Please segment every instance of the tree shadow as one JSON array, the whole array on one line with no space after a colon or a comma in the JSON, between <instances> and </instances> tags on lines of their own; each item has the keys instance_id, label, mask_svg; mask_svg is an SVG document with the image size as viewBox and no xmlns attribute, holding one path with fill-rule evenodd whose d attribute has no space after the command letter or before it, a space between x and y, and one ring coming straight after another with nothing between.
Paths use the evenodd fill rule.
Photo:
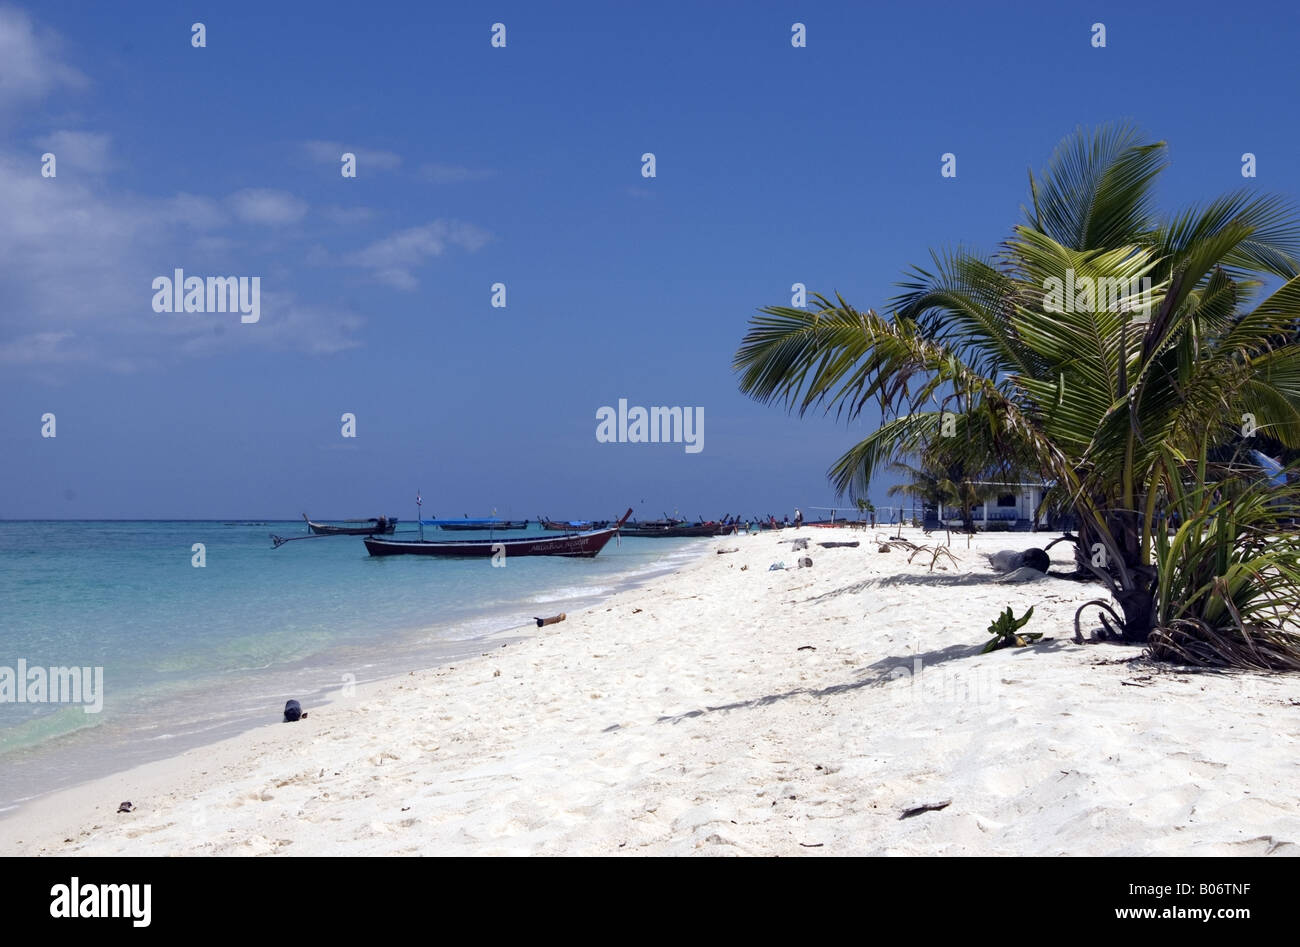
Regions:
<instances>
[{"instance_id":1,"label":"tree shadow","mask_svg":"<svg viewBox=\"0 0 1300 947\"><path fill-rule=\"evenodd\" d=\"M933 651L885 657L855 672L862 679L818 687L801 687L748 700L729 703L657 718L656 723L678 723L684 720L712 713L759 708L797 697L828 697L870 687L881 687L895 680L914 675L918 669L923 673L926 668L935 668L953 661L978 655L985 643L953 645ZM1051 638L1027 645L1022 650L1037 652L1054 652L1063 649L1068 643L1066 639Z\"/></svg>"},{"instance_id":2,"label":"tree shadow","mask_svg":"<svg viewBox=\"0 0 1300 947\"><path fill-rule=\"evenodd\" d=\"M1005 585L1009 586L1036 585L1041 581L1012 583L998 582L1006 573L982 572L952 575L931 573L917 574L898 574L867 580L833 590L802 600L801 605L821 602L847 594L854 594L873 588L882 588L906 586L948 587L986 585ZM1071 575L1050 571L1045 574L1045 578L1078 581Z\"/></svg>"}]
</instances>

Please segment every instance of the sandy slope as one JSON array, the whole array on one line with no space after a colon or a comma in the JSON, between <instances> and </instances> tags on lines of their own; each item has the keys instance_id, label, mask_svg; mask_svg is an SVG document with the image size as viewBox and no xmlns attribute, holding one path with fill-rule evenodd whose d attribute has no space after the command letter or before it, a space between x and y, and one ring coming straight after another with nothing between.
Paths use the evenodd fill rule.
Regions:
<instances>
[{"instance_id":1,"label":"sandy slope","mask_svg":"<svg viewBox=\"0 0 1300 947\"><path fill-rule=\"evenodd\" d=\"M1044 535L996 534L952 542L961 565L935 570L874 547L822 549L816 541L869 538L849 531L806 528L813 568L767 571L773 561L797 562L784 533L719 540L699 562L507 647L485 642L485 655L453 668L422 670L342 696L295 725L273 724L235 739L49 797L0 823L0 852L102 854L551 854L1294 854L1300 851L1300 677L1194 673L1144 663L1137 648L1072 643L1072 615L1099 587L1052 579L1017 585L995 584L979 551L1044 544ZM1037 609L1029 627L1052 638L1035 647L978 655L989 622L1006 604ZM948 807L900 820L905 808L946 800ZM124 798L140 807L128 816L113 811ZM1064 543L1051 552L1062 566L1070 558Z\"/></svg>"}]
</instances>

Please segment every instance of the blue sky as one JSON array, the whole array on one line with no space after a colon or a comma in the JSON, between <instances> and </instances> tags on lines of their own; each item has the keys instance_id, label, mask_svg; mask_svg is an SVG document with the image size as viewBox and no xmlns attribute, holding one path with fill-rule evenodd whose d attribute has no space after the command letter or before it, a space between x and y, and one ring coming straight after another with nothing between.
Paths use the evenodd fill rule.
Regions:
<instances>
[{"instance_id":1,"label":"blue sky","mask_svg":"<svg viewBox=\"0 0 1300 947\"><path fill-rule=\"evenodd\" d=\"M432 514L607 516L633 504L640 515L784 512L832 500L824 471L873 423L793 418L740 396L729 363L756 307L788 304L792 282L880 308L907 265L958 242L990 250L1019 219L1028 176L1073 127L1129 118L1170 147L1161 203L1173 208L1246 185L1297 198L1300 132L1293 119L1298 14L1292 4L1254 4L1238 17L1215 5L1095 3L877 5L816 3L476 4L0 3L0 518L345 516L392 512L409 518L417 487ZM188 275L261 276L261 321L247 326L231 313L154 313L150 281L180 266ZM619 402L704 408L704 446L597 443L596 410ZM342 151L358 155L357 179L339 175ZM1257 154L1258 179L1242 180L1241 154ZM808 48L790 47L791 23L806 23ZM507 308L490 307L492 283L507 284ZM957 178L939 176L942 153L957 155ZM357 415L357 438L340 437L342 413ZM40 177L44 152L57 154L57 178ZM491 48L492 23L506 24L507 48ZM1107 48L1090 46L1092 23L1106 24ZM57 438L39 436L46 411L57 415ZM207 48L191 47L193 22L206 24ZM657 177L641 177L642 153L656 154Z\"/></svg>"}]
</instances>

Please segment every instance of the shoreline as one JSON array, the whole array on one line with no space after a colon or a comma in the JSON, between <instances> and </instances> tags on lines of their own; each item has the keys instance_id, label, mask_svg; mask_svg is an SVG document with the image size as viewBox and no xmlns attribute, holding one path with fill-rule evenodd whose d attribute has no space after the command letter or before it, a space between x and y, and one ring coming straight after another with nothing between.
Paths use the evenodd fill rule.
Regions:
<instances>
[{"instance_id":1,"label":"shoreline","mask_svg":"<svg viewBox=\"0 0 1300 947\"><path fill-rule=\"evenodd\" d=\"M97 728L71 730L44 743L11 751L25 756L14 768L34 767L37 774L22 773L29 782L40 780L42 771L92 765L97 772L68 782L44 785L0 809L0 826L10 819L22 819L34 802L114 775L168 760L246 735L275 721L279 711L269 705L253 710L250 686L259 694L267 693L267 686L312 670L313 681L288 690L309 711L332 704L345 689L338 674L328 675L330 683L320 684L322 668L337 667L374 674L352 684L359 689L404 676L412 666L427 669L458 663L478 652L481 643L524 640L539 629L513 614L533 610L595 607L612 596L639 587L676 569L680 557L699 558L705 545L696 539L664 544L653 565L633 567L616 576L601 576L599 583L609 582L609 589L566 597L553 595L539 602L536 595L499 605L491 612L441 625L415 625L393 632L404 666L395 665L392 655L377 661L375 648L362 649L355 645L337 645L275 669L276 681L244 680L238 701L244 711L213 725L161 734L154 731L171 725L161 718L147 725L134 725L132 755L145 757L127 762L92 742ZM204 686L145 698L157 705L181 701L197 705L222 697L214 690L224 674L210 674ZM140 745L174 739L176 745L158 742L151 752ZM124 734L117 732L110 738L120 740Z\"/></svg>"},{"instance_id":2,"label":"shoreline","mask_svg":"<svg viewBox=\"0 0 1300 947\"><path fill-rule=\"evenodd\" d=\"M1300 737L1300 682L1289 676L1203 672L1145 661L1139 647L1073 644L1073 615L1100 587L1050 578L1012 585L996 583L980 552L1045 545L1055 534L990 533L952 540L958 564L877 552L874 540L892 529L808 528L707 540L691 562L518 640L481 648L470 660L373 682L318 707L305 722L262 726L227 740L45 796L0 823L0 850L7 854L738 854L771 855L894 854L1144 855L1297 854L1300 828L1292 759ZM1036 609L1027 629L1047 636L1035 645L980 654L988 624L1004 606ZM769 564L811 556L813 568L768 571ZM1057 569L1070 564L1064 543L1051 551ZM810 541L805 553L782 543L797 535ZM858 548L821 548L817 542L856 541ZM912 808L944 806L905 818ZM137 811L116 813L126 799Z\"/></svg>"}]
</instances>

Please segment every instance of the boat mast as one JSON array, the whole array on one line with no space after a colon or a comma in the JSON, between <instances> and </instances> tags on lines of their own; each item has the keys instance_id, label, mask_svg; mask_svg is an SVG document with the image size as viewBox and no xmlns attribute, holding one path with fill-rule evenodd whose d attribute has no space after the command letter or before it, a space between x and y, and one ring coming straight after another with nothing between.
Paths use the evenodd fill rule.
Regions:
<instances>
[{"instance_id":1,"label":"boat mast","mask_svg":"<svg viewBox=\"0 0 1300 947\"><path fill-rule=\"evenodd\" d=\"M424 540L423 533L422 510L422 498L419 490L417 490L417 521L419 525L419 538L422 543Z\"/></svg>"}]
</instances>

